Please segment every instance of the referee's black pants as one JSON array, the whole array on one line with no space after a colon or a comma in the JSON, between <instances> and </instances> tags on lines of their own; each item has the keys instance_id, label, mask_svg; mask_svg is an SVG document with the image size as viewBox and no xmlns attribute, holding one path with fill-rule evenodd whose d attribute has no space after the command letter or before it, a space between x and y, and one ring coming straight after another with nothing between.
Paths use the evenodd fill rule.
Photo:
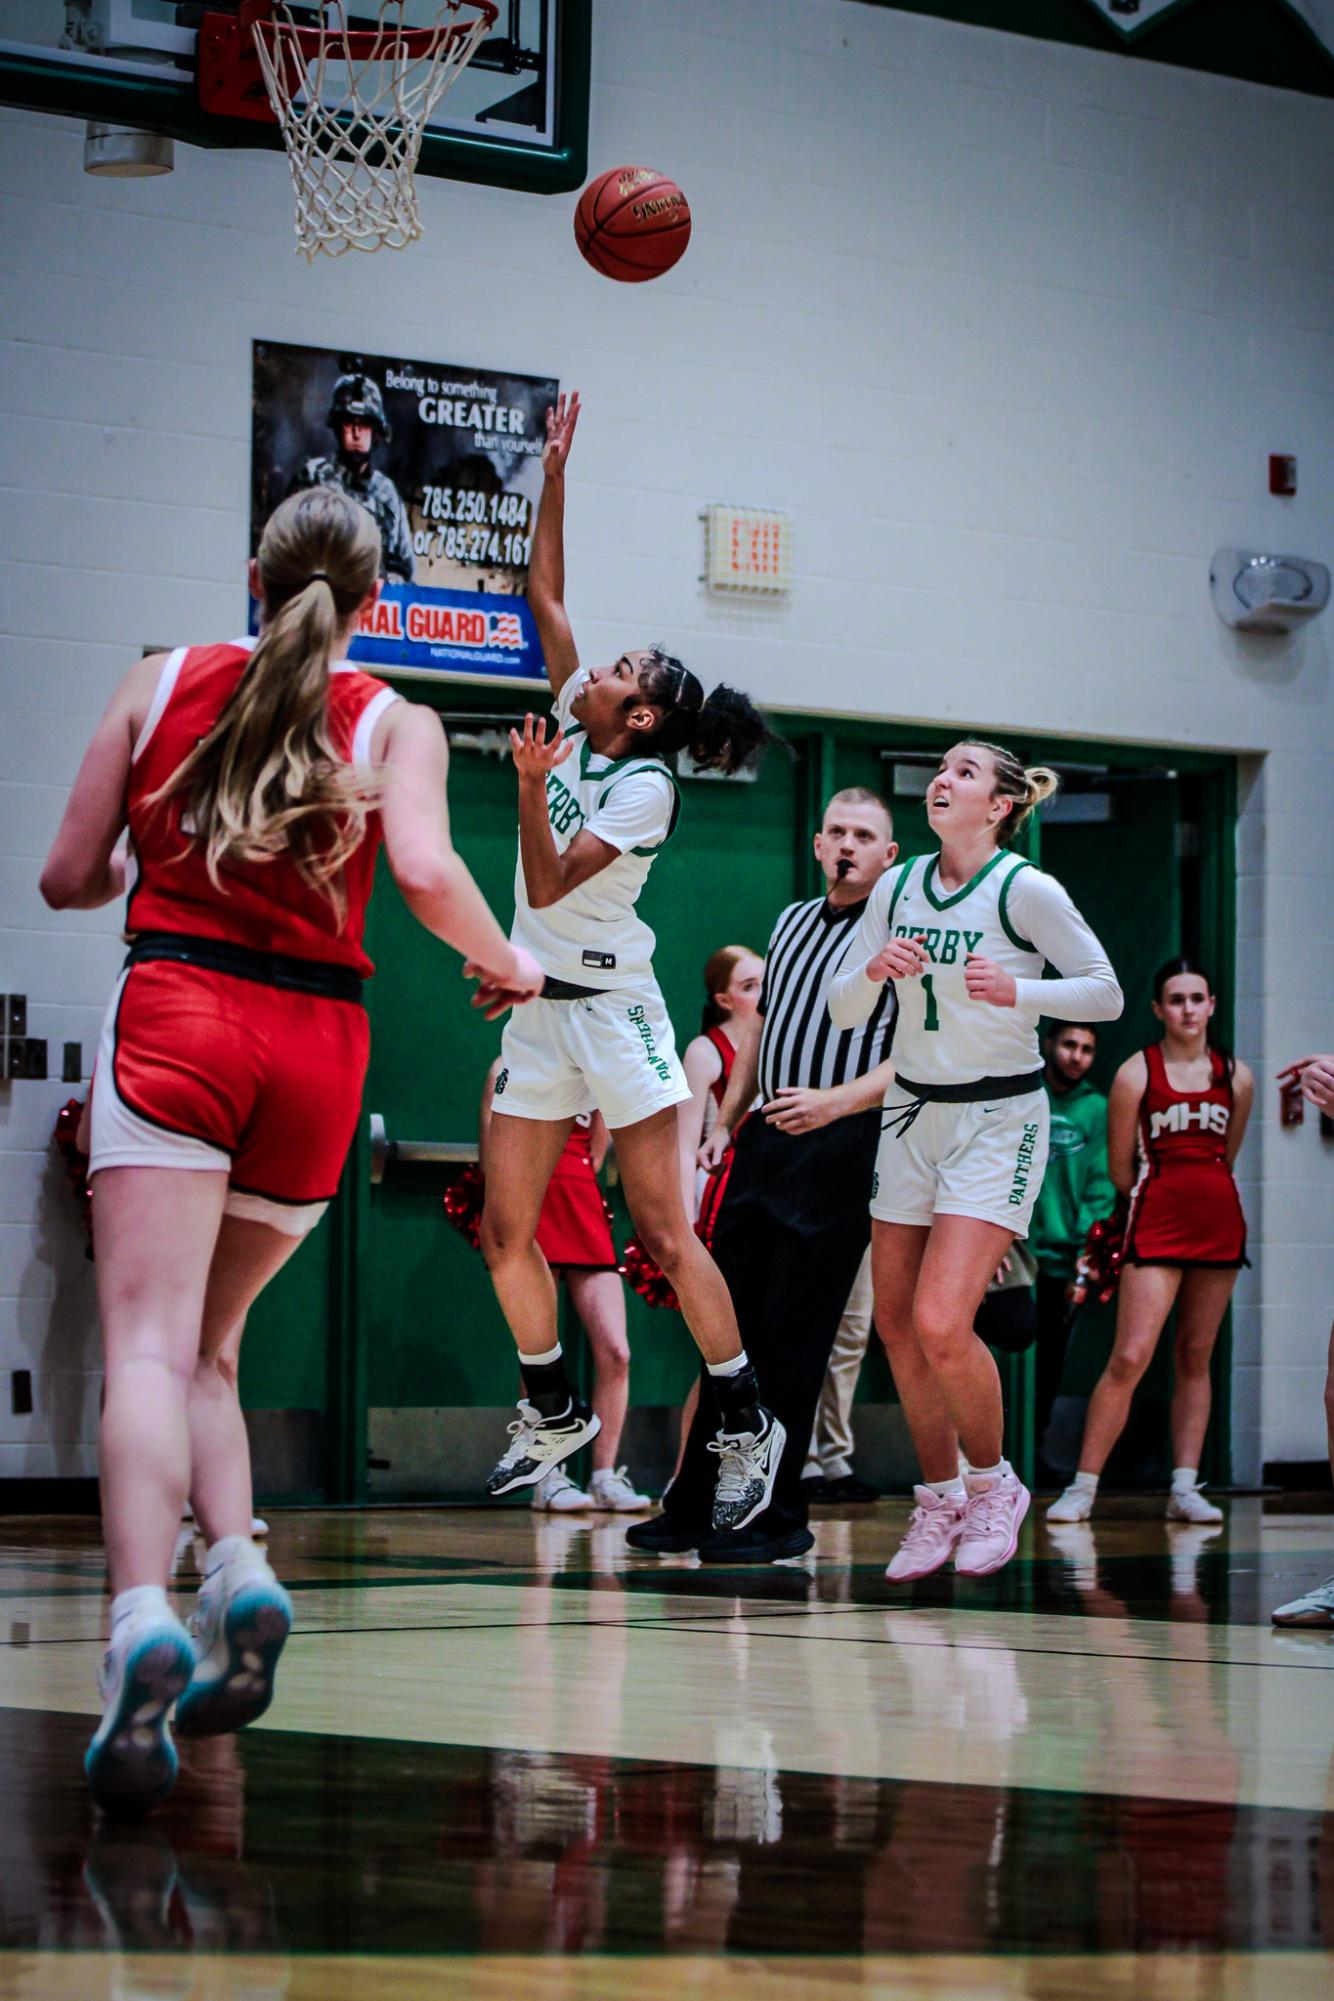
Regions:
<instances>
[{"instance_id":1,"label":"referee's black pants","mask_svg":"<svg viewBox=\"0 0 1334 2001\"><path fill-rule=\"evenodd\" d=\"M749 1529L778 1536L806 1525L808 1511L800 1483L820 1395L839 1324L870 1236L869 1200L881 1122L879 1107L803 1135L785 1135L753 1113L738 1133L732 1170L715 1228L712 1251L729 1287L745 1348L758 1373L761 1400L785 1425L788 1437L770 1505ZM679 1474L664 1499L664 1513L689 1530L708 1529L719 1461L706 1447L720 1429L720 1412L706 1368L701 1375L701 1396Z\"/></svg>"}]
</instances>

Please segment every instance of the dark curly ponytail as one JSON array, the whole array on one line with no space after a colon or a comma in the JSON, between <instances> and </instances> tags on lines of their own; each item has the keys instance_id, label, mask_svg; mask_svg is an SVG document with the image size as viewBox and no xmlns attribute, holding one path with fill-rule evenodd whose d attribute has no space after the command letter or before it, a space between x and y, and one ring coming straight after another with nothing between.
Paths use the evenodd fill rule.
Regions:
<instances>
[{"instance_id":1,"label":"dark curly ponytail","mask_svg":"<svg viewBox=\"0 0 1334 2001\"><path fill-rule=\"evenodd\" d=\"M648 650L639 678L639 696L661 711L661 719L642 747L668 759L686 750L697 766L731 774L756 764L774 734L763 712L743 693L722 685L706 698L698 678L659 645Z\"/></svg>"}]
</instances>

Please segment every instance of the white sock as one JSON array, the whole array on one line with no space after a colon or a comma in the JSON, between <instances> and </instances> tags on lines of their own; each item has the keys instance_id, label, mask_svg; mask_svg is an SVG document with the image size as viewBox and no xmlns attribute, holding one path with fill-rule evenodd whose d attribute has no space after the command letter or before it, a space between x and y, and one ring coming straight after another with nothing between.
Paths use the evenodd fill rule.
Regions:
<instances>
[{"instance_id":1,"label":"white sock","mask_svg":"<svg viewBox=\"0 0 1334 2001\"><path fill-rule=\"evenodd\" d=\"M1010 1470L1006 1460L1002 1457L993 1467L981 1467L969 1466L966 1484L982 1480L991 1481L1001 1478Z\"/></svg>"},{"instance_id":2,"label":"white sock","mask_svg":"<svg viewBox=\"0 0 1334 2001\"><path fill-rule=\"evenodd\" d=\"M932 1492L942 1499L958 1499L963 1497L965 1493L964 1483L960 1475L943 1481L922 1483Z\"/></svg>"},{"instance_id":3,"label":"white sock","mask_svg":"<svg viewBox=\"0 0 1334 2001\"><path fill-rule=\"evenodd\" d=\"M149 1584L130 1588L116 1595L111 1604L111 1623L113 1638L116 1626L126 1619L137 1617L146 1612L170 1613L165 1587Z\"/></svg>"},{"instance_id":4,"label":"white sock","mask_svg":"<svg viewBox=\"0 0 1334 2001\"><path fill-rule=\"evenodd\" d=\"M1182 1491L1192 1491L1198 1486L1198 1468L1189 1466L1173 1467L1171 1478L1171 1489L1174 1493Z\"/></svg>"},{"instance_id":5,"label":"white sock","mask_svg":"<svg viewBox=\"0 0 1334 2001\"><path fill-rule=\"evenodd\" d=\"M1100 1474L1081 1471L1076 1471L1070 1484L1070 1490L1091 1495L1096 1493L1100 1478Z\"/></svg>"},{"instance_id":6,"label":"white sock","mask_svg":"<svg viewBox=\"0 0 1334 2001\"><path fill-rule=\"evenodd\" d=\"M718 1364L706 1364L707 1371L711 1376L725 1378L737 1375L750 1366L747 1354L744 1347L737 1357Z\"/></svg>"},{"instance_id":7,"label":"white sock","mask_svg":"<svg viewBox=\"0 0 1334 2001\"><path fill-rule=\"evenodd\" d=\"M209 1577L222 1567L241 1560L248 1560L258 1564L265 1564L266 1558L249 1536L234 1535L221 1539L210 1547L205 1556L204 1575Z\"/></svg>"},{"instance_id":8,"label":"white sock","mask_svg":"<svg viewBox=\"0 0 1334 2001\"><path fill-rule=\"evenodd\" d=\"M520 1351L520 1363L532 1366L547 1366L561 1359L563 1352L562 1344L558 1339L556 1343L550 1350L536 1354L527 1354Z\"/></svg>"}]
</instances>

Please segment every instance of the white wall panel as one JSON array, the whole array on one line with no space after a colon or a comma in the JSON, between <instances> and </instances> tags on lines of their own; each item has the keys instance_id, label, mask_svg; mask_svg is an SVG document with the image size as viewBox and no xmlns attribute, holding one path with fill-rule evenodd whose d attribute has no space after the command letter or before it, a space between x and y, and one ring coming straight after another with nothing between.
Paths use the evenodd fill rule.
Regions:
<instances>
[{"instance_id":1,"label":"white wall panel","mask_svg":"<svg viewBox=\"0 0 1334 2001\"><path fill-rule=\"evenodd\" d=\"M642 157L677 175L695 203L695 236L685 262L661 284L617 289L582 266L569 233L573 201L425 183L426 239L409 252L307 267L293 255L286 167L272 156L178 150L174 175L139 184L85 178L78 124L0 111L0 619L5 726L0 766L1 985L29 991L33 1033L90 1044L118 957L114 914L47 914L32 884L86 737L120 671L145 645L233 635L245 618L251 339L258 337L557 373L587 399L569 508L569 598L590 653L655 636L777 705L1230 750L1246 758L1239 843L1238 1043L1260 1075L1257 1129L1242 1160L1258 1260L1237 1291L1237 1470L1323 1451L1318 1375L1334 1288L1334 1151L1314 1127L1279 1131L1272 1075L1284 1059L1334 1041L1334 803L1329 616L1288 642L1226 634L1209 608L1207 562L1220 542L1334 558L1334 121L1328 102L835 0L600 0L595 20L591 165ZM91 1293L75 1224L52 1225L60 1185L39 1169L62 1085L0 1085L0 1364L58 1373L30 1420L5 1421L0 1472L90 1471L85 1391ZM794 514L798 577L786 606L710 602L700 588L699 507L712 498L785 506ZM1276 501L1264 490L1269 451L1300 455L1300 496Z\"/></svg>"}]
</instances>

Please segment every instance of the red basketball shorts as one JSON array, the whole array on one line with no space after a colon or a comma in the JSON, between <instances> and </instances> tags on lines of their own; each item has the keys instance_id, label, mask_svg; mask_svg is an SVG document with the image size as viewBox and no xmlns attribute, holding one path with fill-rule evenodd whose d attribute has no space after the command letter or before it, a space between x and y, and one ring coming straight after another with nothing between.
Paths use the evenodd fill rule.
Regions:
<instances>
[{"instance_id":1,"label":"red basketball shorts","mask_svg":"<svg viewBox=\"0 0 1334 2001\"><path fill-rule=\"evenodd\" d=\"M317 1223L337 1187L358 1118L369 1051L369 1027L365 1010L354 1002L303 994L191 965L154 961L135 965L120 976L105 1020L93 1079L90 1175L114 1166L154 1166L228 1173L227 1213L267 1223L289 1235L303 1235Z\"/></svg>"}]
</instances>

